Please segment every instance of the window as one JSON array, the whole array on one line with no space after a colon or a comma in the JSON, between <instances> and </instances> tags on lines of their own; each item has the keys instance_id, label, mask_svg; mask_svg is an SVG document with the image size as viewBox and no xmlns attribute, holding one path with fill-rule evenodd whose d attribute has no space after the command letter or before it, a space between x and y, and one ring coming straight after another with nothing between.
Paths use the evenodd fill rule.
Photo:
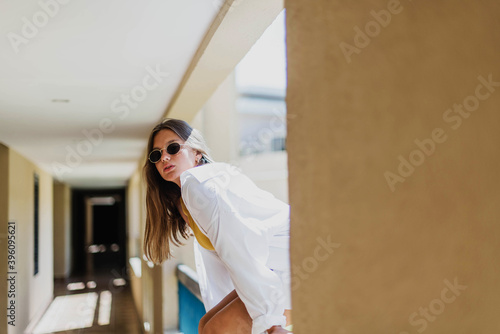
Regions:
<instances>
[{"instance_id":1,"label":"window","mask_svg":"<svg viewBox=\"0 0 500 334\"><path fill-rule=\"evenodd\" d=\"M237 105L240 127L239 126L240 141L239 154L243 156L269 152L286 151L286 105L285 101L286 85L285 21L285 12L283 11L252 48L236 68L236 83L238 92Z\"/></svg>"}]
</instances>

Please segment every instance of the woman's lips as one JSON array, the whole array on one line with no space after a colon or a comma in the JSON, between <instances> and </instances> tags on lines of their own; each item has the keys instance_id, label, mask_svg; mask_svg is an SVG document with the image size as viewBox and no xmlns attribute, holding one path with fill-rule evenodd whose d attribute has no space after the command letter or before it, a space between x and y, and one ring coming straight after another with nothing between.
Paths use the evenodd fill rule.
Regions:
<instances>
[{"instance_id":1,"label":"woman's lips","mask_svg":"<svg viewBox=\"0 0 500 334\"><path fill-rule=\"evenodd\" d=\"M163 170L165 172L167 172L171 170L176 166L173 165L168 165L164 167Z\"/></svg>"}]
</instances>

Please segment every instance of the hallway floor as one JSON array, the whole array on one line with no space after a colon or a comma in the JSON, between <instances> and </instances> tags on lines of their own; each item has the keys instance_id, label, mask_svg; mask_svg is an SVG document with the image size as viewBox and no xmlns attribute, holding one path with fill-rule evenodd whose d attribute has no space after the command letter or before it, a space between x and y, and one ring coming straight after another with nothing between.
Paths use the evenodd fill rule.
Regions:
<instances>
[{"instance_id":1,"label":"hallway floor","mask_svg":"<svg viewBox=\"0 0 500 334\"><path fill-rule=\"evenodd\" d=\"M54 286L54 300L42 319L35 327L33 333L103 334L113 333L128 334L142 334L141 325L135 308L129 283L122 279L116 270L110 270L91 275L77 276L62 280L56 280ZM68 283L70 285L78 289L72 291L68 290ZM66 328L74 328L69 330Z\"/></svg>"}]
</instances>

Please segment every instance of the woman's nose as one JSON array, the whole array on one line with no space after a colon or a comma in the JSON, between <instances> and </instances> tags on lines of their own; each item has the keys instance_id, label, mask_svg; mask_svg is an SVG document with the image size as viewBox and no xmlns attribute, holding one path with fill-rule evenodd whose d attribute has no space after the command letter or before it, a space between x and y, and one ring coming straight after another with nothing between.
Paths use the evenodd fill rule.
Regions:
<instances>
[{"instance_id":1,"label":"woman's nose","mask_svg":"<svg viewBox=\"0 0 500 334\"><path fill-rule=\"evenodd\" d=\"M163 150L162 153L161 161L165 161L170 160L170 155L165 151L167 150Z\"/></svg>"}]
</instances>

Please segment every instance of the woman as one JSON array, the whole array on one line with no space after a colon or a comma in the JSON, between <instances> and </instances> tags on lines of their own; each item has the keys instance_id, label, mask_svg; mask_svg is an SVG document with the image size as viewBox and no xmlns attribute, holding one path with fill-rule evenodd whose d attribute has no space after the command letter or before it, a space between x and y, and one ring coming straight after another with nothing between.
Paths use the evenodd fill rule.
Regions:
<instances>
[{"instance_id":1,"label":"woman","mask_svg":"<svg viewBox=\"0 0 500 334\"><path fill-rule=\"evenodd\" d=\"M146 256L152 261L158 264L171 257L170 243L177 245L181 243L179 237L188 238L191 228L195 236L195 258L202 296L207 313L200 321L199 334L246 333L291 333L283 328L290 323L289 248L289 207L270 194L256 187L254 183L232 166L222 163L214 163L210 157L202 136L184 121L172 119L166 119L153 128L149 138L148 147L149 155L144 167L147 189L146 201L147 209L144 249Z\"/></svg>"}]
</instances>

